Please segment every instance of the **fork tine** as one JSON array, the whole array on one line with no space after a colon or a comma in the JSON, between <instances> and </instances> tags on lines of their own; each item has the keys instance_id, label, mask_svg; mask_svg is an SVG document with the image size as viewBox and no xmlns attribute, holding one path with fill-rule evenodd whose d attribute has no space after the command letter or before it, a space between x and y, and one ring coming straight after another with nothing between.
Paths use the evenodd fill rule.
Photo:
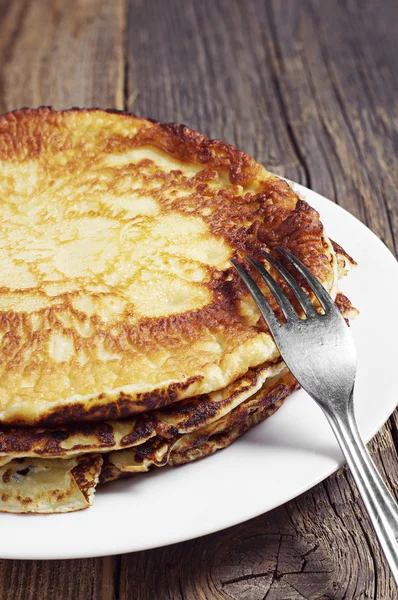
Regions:
<instances>
[{"instance_id":1,"label":"fork tine","mask_svg":"<svg viewBox=\"0 0 398 600\"><path fill-rule=\"evenodd\" d=\"M278 247L277 250L285 256L295 267L314 293L325 312L335 308L335 304L330 296L322 285L309 269L298 259L290 252L282 248Z\"/></svg>"},{"instance_id":2,"label":"fork tine","mask_svg":"<svg viewBox=\"0 0 398 600\"><path fill-rule=\"evenodd\" d=\"M271 307L258 286L247 272L238 262L232 259L230 261L236 269L247 287L271 331L272 335L276 332L281 325Z\"/></svg>"},{"instance_id":3,"label":"fork tine","mask_svg":"<svg viewBox=\"0 0 398 600\"><path fill-rule=\"evenodd\" d=\"M270 264L280 273L294 293L299 303L307 317L316 314L316 310L314 306L306 294L301 287L294 278L284 267L280 262L276 260L267 252L261 250L261 252Z\"/></svg>"},{"instance_id":4,"label":"fork tine","mask_svg":"<svg viewBox=\"0 0 398 600\"><path fill-rule=\"evenodd\" d=\"M281 288L275 281L272 277L266 270L260 262L249 256L248 258L251 263L256 269L267 284L278 303L286 320L297 320L298 316L290 301L287 296Z\"/></svg>"}]
</instances>

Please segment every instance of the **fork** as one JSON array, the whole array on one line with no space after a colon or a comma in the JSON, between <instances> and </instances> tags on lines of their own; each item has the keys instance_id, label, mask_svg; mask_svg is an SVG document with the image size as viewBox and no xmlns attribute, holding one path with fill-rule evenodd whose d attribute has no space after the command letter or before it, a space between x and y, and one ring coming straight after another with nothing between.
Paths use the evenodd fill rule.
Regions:
<instances>
[{"instance_id":1,"label":"fork","mask_svg":"<svg viewBox=\"0 0 398 600\"><path fill-rule=\"evenodd\" d=\"M279 320L268 301L254 280L244 267L235 260L230 259L252 296L266 322L285 363L303 389L314 399L324 412L334 433L357 485L395 580L398 584L398 507L377 470L361 438L355 417L353 396L356 372L356 352L353 339L343 317L330 296L315 276L305 265L286 249L277 248L278 252L290 262L315 296L323 310L322 315L316 308L297 280L280 262L263 250L261 254L286 283L296 298L303 312L299 315L285 292L260 262L252 257L247 257L251 264L265 282L278 304L286 322Z\"/></svg>"}]
</instances>

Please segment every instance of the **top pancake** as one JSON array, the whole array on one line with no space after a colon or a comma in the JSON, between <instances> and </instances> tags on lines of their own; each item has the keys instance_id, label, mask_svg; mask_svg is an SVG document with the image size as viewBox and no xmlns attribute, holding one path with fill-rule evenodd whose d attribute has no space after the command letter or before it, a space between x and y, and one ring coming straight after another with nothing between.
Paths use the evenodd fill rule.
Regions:
<instances>
[{"instance_id":1,"label":"top pancake","mask_svg":"<svg viewBox=\"0 0 398 600\"><path fill-rule=\"evenodd\" d=\"M310 268L330 292L335 293L337 270L335 255L316 212L283 181L269 173L249 156L229 145L209 139L181 125L156 123L125 114L93 110L55 111L45 108L20 110L0 117L0 221L2 236L0 248L0 422L4 424L58 424L74 421L118 418L164 406L177 400L221 389L251 369L278 356L277 350L250 296L229 262L232 256L243 261L247 252L261 259L261 248L274 252L277 245L289 249Z\"/></svg>"}]
</instances>

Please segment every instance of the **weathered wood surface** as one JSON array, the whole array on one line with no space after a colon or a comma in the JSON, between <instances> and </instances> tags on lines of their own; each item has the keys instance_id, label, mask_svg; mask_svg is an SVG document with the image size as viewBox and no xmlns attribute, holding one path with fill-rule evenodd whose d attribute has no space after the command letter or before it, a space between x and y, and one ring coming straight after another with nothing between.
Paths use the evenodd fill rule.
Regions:
<instances>
[{"instance_id":1,"label":"weathered wood surface","mask_svg":"<svg viewBox=\"0 0 398 600\"><path fill-rule=\"evenodd\" d=\"M370 0L204 0L196 3L185 0L57 0L0 0L0 111L51 103L54 107L91 106L122 108L161 120L180 121L211 135L238 145L274 171L305 184L342 205L363 221L395 252L398 244L397 167L398 128L397 3L393 0L374 2ZM337 474L288 504L249 522L211 536L165 548L118 557L70 561L40 562L0 561L0 598L7 600L65 599L138 600L327 600L393 600L398 596L350 476L343 468ZM370 445L376 461L394 491L398 489L398 420L395 414Z\"/></svg>"}]
</instances>

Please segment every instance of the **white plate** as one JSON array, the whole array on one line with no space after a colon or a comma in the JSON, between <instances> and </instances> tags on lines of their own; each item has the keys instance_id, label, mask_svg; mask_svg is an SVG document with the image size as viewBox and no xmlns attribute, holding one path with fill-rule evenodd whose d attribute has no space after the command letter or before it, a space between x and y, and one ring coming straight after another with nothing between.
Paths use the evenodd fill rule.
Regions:
<instances>
[{"instance_id":1,"label":"white plate","mask_svg":"<svg viewBox=\"0 0 398 600\"><path fill-rule=\"evenodd\" d=\"M295 393L273 417L256 427L227 449L219 452L210 458L175 469L163 469L106 486L98 491L93 507L84 511L62 515L14 515L0 514L0 557L24 559L55 559L97 556L142 550L178 542L210 533L247 520L282 504L310 488L336 470L342 462L342 456L322 412L303 390ZM398 371L396 363L398 338L398 263L379 239L359 221L342 209L314 192L295 184L295 190L320 212L327 233L353 255L360 265L342 283L342 289L362 312L352 328L358 352L358 370L355 403L360 429L366 441L376 433L394 409L398 401Z\"/></svg>"}]
</instances>

